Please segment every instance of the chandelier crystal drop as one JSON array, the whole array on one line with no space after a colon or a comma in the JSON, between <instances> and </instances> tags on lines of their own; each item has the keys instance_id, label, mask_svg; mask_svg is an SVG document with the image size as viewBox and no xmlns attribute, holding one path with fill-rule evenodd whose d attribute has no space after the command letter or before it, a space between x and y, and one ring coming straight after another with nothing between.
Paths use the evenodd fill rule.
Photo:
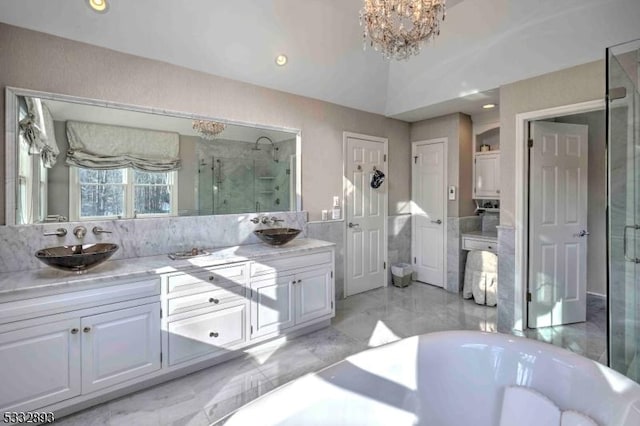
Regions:
<instances>
[{"instance_id":1,"label":"chandelier crystal drop","mask_svg":"<svg viewBox=\"0 0 640 426\"><path fill-rule=\"evenodd\" d=\"M192 125L193 130L197 132L200 136L206 139L212 140L216 138L219 134L225 130L226 126L225 124L213 121L199 120L193 120Z\"/></svg>"},{"instance_id":2,"label":"chandelier crystal drop","mask_svg":"<svg viewBox=\"0 0 640 426\"><path fill-rule=\"evenodd\" d=\"M392 58L397 60L406 59L419 53L423 43L436 37L440 32L440 25L445 17L445 0L364 0L363 8L360 13L360 23L364 28L364 45L370 44L376 51L380 51L388 59Z\"/></svg>"}]
</instances>

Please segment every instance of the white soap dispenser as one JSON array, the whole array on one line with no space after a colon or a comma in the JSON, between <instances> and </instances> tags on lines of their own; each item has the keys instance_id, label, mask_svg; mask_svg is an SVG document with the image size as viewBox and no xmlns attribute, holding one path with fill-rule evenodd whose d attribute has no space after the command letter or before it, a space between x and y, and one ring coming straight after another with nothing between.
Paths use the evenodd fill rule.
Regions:
<instances>
[{"instance_id":1,"label":"white soap dispenser","mask_svg":"<svg viewBox=\"0 0 640 426\"><path fill-rule=\"evenodd\" d=\"M334 196L333 199L333 207L331 211L332 219L333 220L339 220L341 217L340 199L338 196Z\"/></svg>"}]
</instances>

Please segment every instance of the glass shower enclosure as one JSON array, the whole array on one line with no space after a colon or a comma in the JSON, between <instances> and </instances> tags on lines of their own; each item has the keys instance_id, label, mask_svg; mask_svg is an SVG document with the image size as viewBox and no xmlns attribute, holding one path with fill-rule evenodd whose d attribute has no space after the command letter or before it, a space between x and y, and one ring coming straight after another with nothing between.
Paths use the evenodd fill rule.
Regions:
<instances>
[{"instance_id":1,"label":"glass shower enclosure","mask_svg":"<svg viewBox=\"0 0 640 426\"><path fill-rule=\"evenodd\" d=\"M638 88L640 81L640 40L607 48L607 115L608 137L608 261L609 275L608 279L609 343L609 363L611 367L640 383L640 95Z\"/></svg>"}]
</instances>

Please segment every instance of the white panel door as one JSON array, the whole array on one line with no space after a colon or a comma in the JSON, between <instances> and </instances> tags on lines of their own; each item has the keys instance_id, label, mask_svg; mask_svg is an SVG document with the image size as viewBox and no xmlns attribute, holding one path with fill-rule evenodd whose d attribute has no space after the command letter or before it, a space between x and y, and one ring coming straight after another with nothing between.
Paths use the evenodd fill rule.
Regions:
<instances>
[{"instance_id":1,"label":"white panel door","mask_svg":"<svg viewBox=\"0 0 640 426\"><path fill-rule=\"evenodd\" d=\"M346 144L345 173L347 182L345 207L346 213L345 222L347 226L346 235L347 240L345 258L346 266L345 295L348 296L384 286L386 282L386 273L385 269L387 240L386 235L386 209L388 180L375 190L370 184L376 169L380 170L387 175L386 144L383 142L352 137L348 137Z\"/></svg>"},{"instance_id":2,"label":"white panel door","mask_svg":"<svg viewBox=\"0 0 640 426\"><path fill-rule=\"evenodd\" d=\"M160 302L82 318L81 324L82 330L82 393L87 393L156 371L161 367L160 357L161 343L160 314Z\"/></svg>"},{"instance_id":3,"label":"white panel door","mask_svg":"<svg viewBox=\"0 0 640 426\"><path fill-rule=\"evenodd\" d=\"M529 251L529 291L531 295L528 312L528 327L535 328L586 321L587 200L588 126L548 122L533 122L531 126L533 146L530 150Z\"/></svg>"},{"instance_id":4,"label":"white panel door","mask_svg":"<svg viewBox=\"0 0 640 426\"><path fill-rule=\"evenodd\" d=\"M251 318L252 331L251 338L255 338L277 332L293 326L295 322L293 303L294 298L293 293L293 286L295 281L293 275L285 276L274 276L258 281L252 281L251 285L252 295L250 312Z\"/></svg>"},{"instance_id":5,"label":"white panel door","mask_svg":"<svg viewBox=\"0 0 640 426\"><path fill-rule=\"evenodd\" d=\"M81 367L79 319L70 319L63 321L45 324L0 334L0 406L0 411L30 411L79 395L81 391L80 373Z\"/></svg>"},{"instance_id":6,"label":"white panel door","mask_svg":"<svg viewBox=\"0 0 640 426\"><path fill-rule=\"evenodd\" d=\"M446 203L446 187L445 183L446 171L445 141L439 140L413 144L412 191L412 251L414 263L414 278L419 281L442 287L444 286L446 273L445 239Z\"/></svg>"},{"instance_id":7,"label":"white panel door","mask_svg":"<svg viewBox=\"0 0 640 426\"><path fill-rule=\"evenodd\" d=\"M333 308L333 280L331 276L331 268L327 267L296 274L296 281L295 288L296 292L295 319L296 325L302 323L326 316L331 315Z\"/></svg>"}]
</instances>

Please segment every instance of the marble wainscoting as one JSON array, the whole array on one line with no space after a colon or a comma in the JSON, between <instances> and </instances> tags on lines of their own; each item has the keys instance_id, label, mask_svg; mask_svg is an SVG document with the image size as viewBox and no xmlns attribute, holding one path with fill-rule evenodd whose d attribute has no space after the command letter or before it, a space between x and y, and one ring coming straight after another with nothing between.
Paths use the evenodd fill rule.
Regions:
<instances>
[{"instance_id":1,"label":"marble wainscoting","mask_svg":"<svg viewBox=\"0 0 640 426\"><path fill-rule=\"evenodd\" d=\"M498 279L497 326L498 332L507 333L514 333L514 328L522 326L523 314L521 301L522 299L522 289L515 289L515 228L506 226L498 226Z\"/></svg>"},{"instance_id":2,"label":"marble wainscoting","mask_svg":"<svg viewBox=\"0 0 640 426\"><path fill-rule=\"evenodd\" d=\"M116 243L121 247L111 259L124 259L159 255L194 248L216 248L259 243L258 238L251 232L271 225L256 225L249 220L257 216L274 216L285 220L278 226L302 229L301 237L307 237L307 212L274 212L268 213L156 218L57 223L13 226L0 226L0 274L47 267L33 256L36 251L43 248L62 245L87 244L102 242ZM79 225L86 227L88 235L82 240L76 239L72 230ZM66 237L44 236L44 232L52 232L61 227L67 230ZM91 230L95 225L113 233L109 234L94 235Z\"/></svg>"},{"instance_id":3,"label":"marble wainscoting","mask_svg":"<svg viewBox=\"0 0 640 426\"><path fill-rule=\"evenodd\" d=\"M341 220L330 221L315 221L307 223L307 237L331 242L335 244L335 293L336 299L340 299L344 298L344 273L345 269L344 260L345 249L344 244L345 221Z\"/></svg>"},{"instance_id":4,"label":"marble wainscoting","mask_svg":"<svg viewBox=\"0 0 640 426\"><path fill-rule=\"evenodd\" d=\"M448 292L455 293L459 293L462 289L464 278L464 271L466 262L467 252L461 248L461 234L467 232L482 230L482 218L479 216L469 216L467 217L451 217L447 218L447 279L444 287Z\"/></svg>"},{"instance_id":5,"label":"marble wainscoting","mask_svg":"<svg viewBox=\"0 0 640 426\"><path fill-rule=\"evenodd\" d=\"M387 270L389 283L391 284L391 265L399 263L406 263L411 264L411 240L412 236L411 231L411 214L406 214L402 215L388 216L388 266Z\"/></svg>"}]
</instances>

